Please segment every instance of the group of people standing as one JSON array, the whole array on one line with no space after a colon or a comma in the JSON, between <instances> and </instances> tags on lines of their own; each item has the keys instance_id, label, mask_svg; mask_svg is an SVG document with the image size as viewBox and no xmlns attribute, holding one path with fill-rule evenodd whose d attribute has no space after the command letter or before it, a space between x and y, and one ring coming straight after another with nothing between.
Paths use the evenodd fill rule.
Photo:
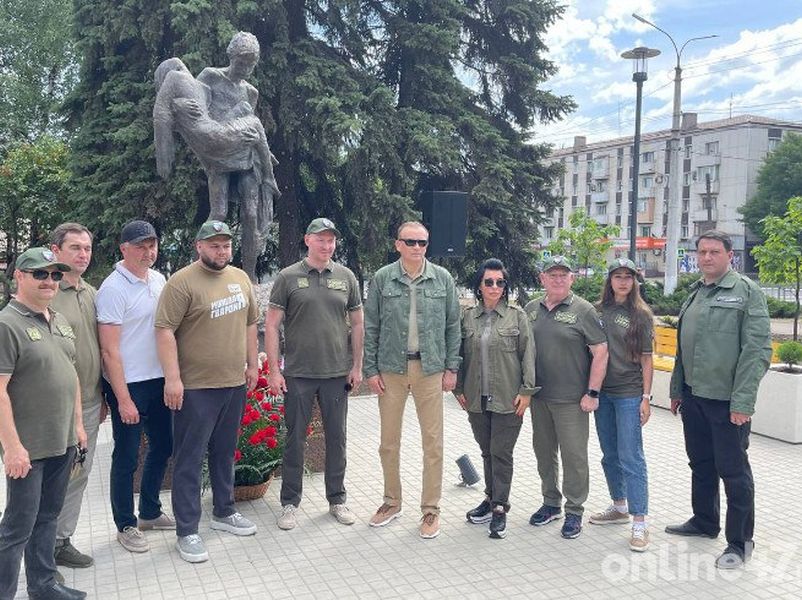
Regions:
<instances>
[{"instance_id":1,"label":"group of people standing","mask_svg":"<svg viewBox=\"0 0 802 600\"><path fill-rule=\"evenodd\" d=\"M375 272L364 305L355 274L332 260L341 234L329 219L317 218L306 229L307 256L277 274L264 325L270 388L284 395L287 429L277 526L285 531L297 527L302 490L304 441L315 400L320 406L326 442L325 487L332 517L347 526L358 520L346 503L346 425L349 392L365 381L378 398L384 497L368 525L384 527L403 515L400 457L404 408L410 393L415 403L423 450L420 537L428 539L439 536L443 467L443 392L453 392L467 417L482 454L486 498L465 516L470 523L489 523L489 536L504 539L513 471L513 450L529 406L543 503L529 522L542 527L566 515L560 534L569 539L579 537L589 484L588 445L590 412L594 412L612 504L588 520L599 525L633 522L629 547L640 552L649 546L647 473L640 430L650 416L653 326L651 313L641 298L635 264L624 258L611 263L600 302L594 306L572 293L573 272L567 257L547 258L539 278L546 294L521 308L509 302L510 274L498 259L485 260L474 277L475 306L461 309L453 276L425 258L430 233L420 222L401 224L394 244L400 258ZM176 529L178 554L189 563L209 560L199 529L201 468L207 454L213 500L210 528L250 536L257 527L233 507L234 452L246 394L258 381L257 310L253 287L244 272L230 265L233 238L227 224L213 220L202 225L194 241L198 259L166 280L152 268L158 253L158 236L150 223L134 220L121 230L121 260L97 292L81 278L91 259L92 235L82 224L66 223L54 230L50 248L31 248L16 259L16 296L0 313L0 438L9 494L0 527L0 600L13 598L24 553L29 596L34 600L82 599L86 593L63 586L55 566L88 567L94 560L71 545L101 423L110 411L115 445L111 473L111 502L119 543L130 552L148 551L147 529ZM749 558L753 545L754 485L746 451L757 386L770 361L767 302L753 282L729 269L733 246L727 235L711 230L696 241L702 276L680 312L677 358L671 385L672 409L681 411L692 475L694 516L685 524L666 527L667 533L715 538L719 532L718 480L723 479L727 496L726 548L716 563L721 568L738 568ZM133 480L142 432L148 437L138 511L134 511ZM159 493L169 457L173 456L172 517L162 510Z\"/></svg>"}]
</instances>

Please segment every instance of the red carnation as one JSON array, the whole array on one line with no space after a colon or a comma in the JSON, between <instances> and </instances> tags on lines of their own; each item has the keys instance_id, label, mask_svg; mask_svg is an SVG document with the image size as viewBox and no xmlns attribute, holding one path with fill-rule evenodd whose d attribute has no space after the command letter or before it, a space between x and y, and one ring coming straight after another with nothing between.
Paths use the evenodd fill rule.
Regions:
<instances>
[{"instance_id":1,"label":"red carnation","mask_svg":"<svg viewBox=\"0 0 802 600\"><path fill-rule=\"evenodd\" d=\"M240 450L238 449L236 449L234 455L234 461L237 462L242 459L242 454Z\"/></svg>"},{"instance_id":2,"label":"red carnation","mask_svg":"<svg viewBox=\"0 0 802 600\"><path fill-rule=\"evenodd\" d=\"M261 390L256 390L253 395L254 399L258 402L260 402L264 400L265 395L263 391Z\"/></svg>"},{"instance_id":3,"label":"red carnation","mask_svg":"<svg viewBox=\"0 0 802 600\"><path fill-rule=\"evenodd\" d=\"M259 432L255 432L255 433L251 435L248 439L249 443L252 445L258 445L261 441L261 437Z\"/></svg>"},{"instance_id":4,"label":"red carnation","mask_svg":"<svg viewBox=\"0 0 802 600\"><path fill-rule=\"evenodd\" d=\"M281 405L280 405L278 409L279 411L282 415L285 414L285 408L283 404Z\"/></svg>"},{"instance_id":5,"label":"red carnation","mask_svg":"<svg viewBox=\"0 0 802 600\"><path fill-rule=\"evenodd\" d=\"M281 416L280 415L276 413L273 413L269 415L269 418L271 421L278 422L281 420Z\"/></svg>"},{"instance_id":6,"label":"red carnation","mask_svg":"<svg viewBox=\"0 0 802 600\"><path fill-rule=\"evenodd\" d=\"M246 397L247 399L251 399L253 396L253 391L247 391L246 393Z\"/></svg>"},{"instance_id":7,"label":"red carnation","mask_svg":"<svg viewBox=\"0 0 802 600\"><path fill-rule=\"evenodd\" d=\"M273 406L271 402L265 401L261 403L261 408L266 411L268 411L268 412L273 410Z\"/></svg>"},{"instance_id":8,"label":"red carnation","mask_svg":"<svg viewBox=\"0 0 802 600\"><path fill-rule=\"evenodd\" d=\"M268 382L266 378L261 376L260 376L257 381L257 387L260 388L264 388L268 386Z\"/></svg>"},{"instance_id":9,"label":"red carnation","mask_svg":"<svg viewBox=\"0 0 802 600\"><path fill-rule=\"evenodd\" d=\"M277 434L277 428L273 426L267 426L261 431L265 432L265 435L269 437L276 436Z\"/></svg>"},{"instance_id":10,"label":"red carnation","mask_svg":"<svg viewBox=\"0 0 802 600\"><path fill-rule=\"evenodd\" d=\"M278 443L277 439L274 437L268 437L264 442L267 447L271 449L273 449L277 447Z\"/></svg>"},{"instance_id":11,"label":"red carnation","mask_svg":"<svg viewBox=\"0 0 802 600\"><path fill-rule=\"evenodd\" d=\"M306 435L307 437L311 436L314 431L314 429L311 425L307 427L306 431Z\"/></svg>"}]
</instances>

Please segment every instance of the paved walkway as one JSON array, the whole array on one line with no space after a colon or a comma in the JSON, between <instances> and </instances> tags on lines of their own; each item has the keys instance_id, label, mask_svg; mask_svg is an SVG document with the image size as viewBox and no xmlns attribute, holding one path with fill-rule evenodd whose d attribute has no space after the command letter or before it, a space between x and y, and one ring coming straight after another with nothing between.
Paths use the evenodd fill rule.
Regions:
<instances>
[{"instance_id":1,"label":"paved walkway","mask_svg":"<svg viewBox=\"0 0 802 600\"><path fill-rule=\"evenodd\" d=\"M101 429L100 446L74 545L95 555L96 566L83 570L62 569L68 584L89 592L89 597L101 600L155 600L383 598L508 598L513 599L544 598L693 598L699 600L734 597L796 600L802 596L802 523L797 514L802 478L802 448L753 435L751 457L757 483L756 555L745 571L722 573L712 568L714 558L724 547L723 537L718 540L678 539L662 533L665 524L680 522L689 516L689 473L684 455L680 421L658 408L644 432L651 482L652 548L644 555L628 551L628 526L586 526L577 540L564 540L559 536L560 521L538 529L528 525L529 515L540 505L539 486L531 444L531 424L526 420L518 443L507 540L489 540L485 527L466 524L463 513L481 500L481 489L455 487L458 471L453 459L467 452L478 467L481 460L464 414L450 394L446 396L445 478L440 537L423 541L417 534L421 454L413 403L409 401L405 418L402 475L406 500L404 516L383 529L370 529L366 523L382 499L381 471L378 456L378 414L375 396L354 398L350 402L348 489L350 506L360 518L353 527L338 525L327 513L322 474L306 478L299 528L287 533L275 528L279 486L274 482L264 499L241 504L240 510L259 525L258 535L246 539L208 530L211 496L204 496L201 529L212 559L198 566L185 563L176 555L172 532L147 532L152 551L137 556L117 545L108 499L111 429L107 422ZM604 508L608 502L595 432L591 431L591 491L587 511ZM23 579L17 598L25 598ZM162 498L169 507L169 493Z\"/></svg>"}]
</instances>

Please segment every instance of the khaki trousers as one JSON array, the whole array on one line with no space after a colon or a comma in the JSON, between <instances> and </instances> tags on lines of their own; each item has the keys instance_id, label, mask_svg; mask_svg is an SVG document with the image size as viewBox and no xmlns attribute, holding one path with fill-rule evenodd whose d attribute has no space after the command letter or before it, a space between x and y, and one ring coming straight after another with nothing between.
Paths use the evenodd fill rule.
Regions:
<instances>
[{"instance_id":1,"label":"khaki trousers","mask_svg":"<svg viewBox=\"0 0 802 600\"><path fill-rule=\"evenodd\" d=\"M589 413L582 412L578 402L549 402L535 400L531 405L531 414L533 426L533 445L540 477L544 504L551 507L562 508L563 494L566 500L565 511L581 517L584 511L584 505L589 493L588 441L589 431ZM559 485L559 474L558 451L563 466L563 488L561 493Z\"/></svg>"},{"instance_id":2,"label":"khaki trousers","mask_svg":"<svg viewBox=\"0 0 802 600\"><path fill-rule=\"evenodd\" d=\"M380 373L385 385L385 391L378 399L381 427L381 438L379 451L384 475L384 503L393 506L400 506L402 502L402 490L400 474L400 455L401 437L404 409L408 396L411 391L415 404L421 433L423 454L423 467L421 509L423 514L439 514L443 472L443 408L442 371L428 376L423 375L420 360L412 360L408 362L406 374Z\"/></svg>"}]
</instances>

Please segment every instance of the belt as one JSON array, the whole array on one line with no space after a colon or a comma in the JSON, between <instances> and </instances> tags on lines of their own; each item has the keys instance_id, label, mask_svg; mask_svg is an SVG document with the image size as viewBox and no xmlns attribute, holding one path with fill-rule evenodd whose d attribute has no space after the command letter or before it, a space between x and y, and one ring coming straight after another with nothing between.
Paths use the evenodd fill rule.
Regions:
<instances>
[{"instance_id":1,"label":"belt","mask_svg":"<svg viewBox=\"0 0 802 600\"><path fill-rule=\"evenodd\" d=\"M421 360L421 354L418 350L418 352L407 352L406 354L407 360Z\"/></svg>"}]
</instances>

